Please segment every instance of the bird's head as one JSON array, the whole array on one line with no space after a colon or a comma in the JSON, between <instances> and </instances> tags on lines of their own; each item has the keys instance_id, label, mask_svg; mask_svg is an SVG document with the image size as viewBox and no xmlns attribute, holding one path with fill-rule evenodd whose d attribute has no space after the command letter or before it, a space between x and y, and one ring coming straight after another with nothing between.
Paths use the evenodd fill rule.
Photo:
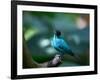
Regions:
<instances>
[{"instance_id":1,"label":"bird's head","mask_svg":"<svg viewBox=\"0 0 100 80\"><path fill-rule=\"evenodd\" d=\"M58 30L56 30L55 33L56 36L59 37L61 36L61 32Z\"/></svg>"}]
</instances>

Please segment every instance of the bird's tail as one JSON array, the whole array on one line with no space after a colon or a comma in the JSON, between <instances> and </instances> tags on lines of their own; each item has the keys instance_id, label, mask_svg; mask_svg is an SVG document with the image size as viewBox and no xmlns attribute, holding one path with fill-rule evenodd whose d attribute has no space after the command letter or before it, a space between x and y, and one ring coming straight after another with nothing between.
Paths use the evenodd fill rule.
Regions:
<instances>
[{"instance_id":1,"label":"bird's tail","mask_svg":"<svg viewBox=\"0 0 100 80\"><path fill-rule=\"evenodd\" d=\"M80 61L80 57L71 51L70 50L70 55L74 57L77 61Z\"/></svg>"},{"instance_id":2,"label":"bird's tail","mask_svg":"<svg viewBox=\"0 0 100 80\"><path fill-rule=\"evenodd\" d=\"M74 56L76 55L70 50L69 51L69 55Z\"/></svg>"}]
</instances>

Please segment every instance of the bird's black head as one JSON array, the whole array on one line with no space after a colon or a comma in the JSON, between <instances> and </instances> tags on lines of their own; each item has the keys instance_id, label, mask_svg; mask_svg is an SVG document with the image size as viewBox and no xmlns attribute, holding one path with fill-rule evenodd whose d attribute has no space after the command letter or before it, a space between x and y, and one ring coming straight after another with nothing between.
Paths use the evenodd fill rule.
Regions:
<instances>
[{"instance_id":1,"label":"bird's black head","mask_svg":"<svg viewBox=\"0 0 100 80\"><path fill-rule=\"evenodd\" d=\"M58 30L56 30L55 34L58 38L61 34L62 33Z\"/></svg>"}]
</instances>

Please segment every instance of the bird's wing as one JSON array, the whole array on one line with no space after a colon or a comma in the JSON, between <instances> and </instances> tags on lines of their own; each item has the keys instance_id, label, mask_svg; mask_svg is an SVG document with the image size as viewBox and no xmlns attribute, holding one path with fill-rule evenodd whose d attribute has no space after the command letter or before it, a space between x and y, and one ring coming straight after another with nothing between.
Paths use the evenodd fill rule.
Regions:
<instances>
[{"instance_id":1,"label":"bird's wing","mask_svg":"<svg viewBox=\"0 0 100 80\"><path fill-rule=\"evenodd\" d=\"M69 45L62 39L61 40L59 47L66 50L70 49Z\"/></svg>"},{"instance_id":2,"label":"bird's wing","mask_svg":"<svg viewBox=\"0 0 100 80\"><path fill-rule=\"evenodd\" d=\"M62 39L60 44L59 47L61 49L66 53L68 53L68 54L73 56L74 54L68 44Z\"/></svg>"}]
</instances>

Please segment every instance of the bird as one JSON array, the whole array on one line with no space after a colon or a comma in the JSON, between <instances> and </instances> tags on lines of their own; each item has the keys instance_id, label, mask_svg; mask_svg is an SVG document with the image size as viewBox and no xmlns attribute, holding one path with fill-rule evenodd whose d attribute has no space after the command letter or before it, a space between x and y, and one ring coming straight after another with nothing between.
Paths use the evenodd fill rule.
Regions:
<instances>
[{"instance_id":1,"label":"bird","mask_svg":"<svg viewBox=\"0 0 100 80\"><path fill-rule=\"evenodd\" d=\"M59 66L62 62L63 56L66 54L70 55L71 56L72 56L79 61L79 57L75 55L75 52L74 54L70 47L68 43L62 38L61 31L57 30L54 32L54 35L52 39L51 40L51 46L59 52L60 53L56 54L52 60L48 62L48 67L54 67Z\"/></svg>"},{"instance_id":2,"label":"bird","mask_svg":"<svg viewBox=\"0 0 100 80\"><path fill-rule=\"evenodd\" d=\"M59 52L58 54L61 56L64 56L62 55L67 54L71 56L75 56L75 53L73 53L68 43L63 39L61 35L61 31L57 30L56 30L52 39L51 40L51 46Z\"/></svg>"}]
</instances>

